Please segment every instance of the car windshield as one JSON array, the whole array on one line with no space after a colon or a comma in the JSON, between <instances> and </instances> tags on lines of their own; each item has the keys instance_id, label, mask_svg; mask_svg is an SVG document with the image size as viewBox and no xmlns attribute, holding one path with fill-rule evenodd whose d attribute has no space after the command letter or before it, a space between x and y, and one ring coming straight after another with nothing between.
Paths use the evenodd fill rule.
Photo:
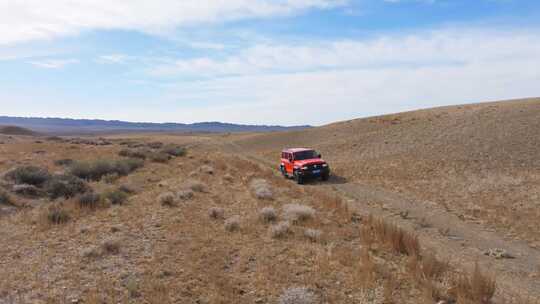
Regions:
<instances>
[{"instance_id":1,"label":"car windshield","mask_svg":"<svg viewBox=\"0 0 540 304\"><path fill-rule=\"evenodd\" d=\"M294 153L294 159L297 160L304 160L309 159L318 158L318 154L316 151L312 150L305 150L307 151L303 151Z\"/></svg>"}]
</instances>

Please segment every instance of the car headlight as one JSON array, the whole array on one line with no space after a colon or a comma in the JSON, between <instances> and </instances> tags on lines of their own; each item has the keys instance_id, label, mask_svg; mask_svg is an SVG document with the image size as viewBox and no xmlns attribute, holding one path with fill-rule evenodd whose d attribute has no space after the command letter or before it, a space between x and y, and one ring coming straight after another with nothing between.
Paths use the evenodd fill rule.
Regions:
<instances>
[{"instance_id":1,"label":"car headlight","mask_svg":"<svg viewBox=\"0 0 540 304\"><path fill-rule=\"evenodd\" d=\"M308 170L308 168L309 167L306 166L302 167L302 170Z\"/></svg>"},{"instance_id":2,"label":"car headlight","mask_svg":"<svg viewBox=\"0 0 540 304\"><path fill-rule=\"evenodd\" d=\"M322 167L328 167L328 164L324 163L323 165L322 163Z\"/></svg>"}]
</instances>

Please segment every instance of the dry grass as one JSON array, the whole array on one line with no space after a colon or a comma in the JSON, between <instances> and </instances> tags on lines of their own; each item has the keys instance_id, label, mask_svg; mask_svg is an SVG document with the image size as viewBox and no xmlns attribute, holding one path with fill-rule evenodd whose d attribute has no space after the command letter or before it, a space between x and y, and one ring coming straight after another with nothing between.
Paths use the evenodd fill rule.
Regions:
<instances>
[{"instance_id":1,"label":"dry grass","mask_svg":"<svg viewBox=\"0 0 540 304\"><path fill-rule=\"evenodd\" d=\"M224 226L226 231L232 232L236 231L240 229L240 223L241 221L240 216L236 215L225 220Z\"/></svg>"},{"instance_id":2,"label":"dry grass","mask_svg":"<svg viewBox=\"0 0 540 304\"><path fill-rule=\"evenodd\" d=\"M272 222L277 220L277 213L275 209L272 207L268 206L263 208L259 211L260 217L264 222Z\"/></svg>"},{"instance_id":3,"label":"dry grass","mask_svg":"<svg viewBox=\"0 0 540 304\"><path fill-rule=\"evenodd\" d=\"M53 224L58 225L66 223L70 220L71 217L68 212L64 207L63 205L59 204L54 204L45 209L46 211L46 218L48 219L49 223Z\"/></svg>"},{"instance_id":4,"label":"dry grass","mask_svg":"<svg viewBox=\"0 0 540 304\"><path fill-rule=\"evenodd\" d=\"M322 231L317 229L308 228L304 230L304 236L309 240L312 242L318 242L321 240L322 236Z\"/></svg>"},{"instance_id":5,"label":"dry grass","mask_svg":"<svg viewBox=\"0 0 540 304\"><path fill-rule=\"evenodd\" d=\"M170 206L168 207L176 206L177 201L177 197L174 193L170 192L166 192L161 194L158 196L158 201L164 206Z\"/></svg>"},{"instance_id":6,"label":"dry grass","mask_svg":"<svg viewBox=\"0 0 540 304\"><path fill-rule=\"evenodd\" d=\"M208 214L210 218L215 219L223 219L224 217L225 212L223 208L217 207L213 207L209 209Z\"/></svg>"},{"instance_id":7,"label":"dry grass","mask_svg":"<svg viewBox=\"0 0 540 304\"><path fill-rule=\"evenodd\" d=\"M304 205L293 203L295 204L287 204L283 206L283 214L284 218L294 223L297 223L309 220L314 218L316 212L312 207Z\"/></svg>"},{"instance_id":8,"label":"dry grass","mask_svg":"<svg viewBox=\"0 0 540 304\"><path fill-rule=\"evenodd\" d=\"M469 276L465 275L461 275L458 279L455 294L456 292L456 297L459 303L471 303L489 304L495 293L496 287L496 281L494 277L484 274L480 269L478 263L476 263L473 272Z\"/></svg>"},{"instance_id":9,"label":"dry grass","mask_svg":"<svg viewBox=\"0 0 540 304\"><path fill-rule=\"evenodd\" d=\"M382 219L378 219L371 217L367 219L367 225L370 227L370 231L381 241L389 245L393 250L395 252L399 254L405 254L411 256L420 256L420 244L417 235L411 232L406 231L394 224L387 222Z\"/></svg>"},{"instance_id":10,"label":"dry grass","mask_svg":"<svg viewBox=\"0 0 540 304\"><path fill-rule=\"evenodd\" d=\"M264 199L269 200L273 199L273 193L270 185L267 180L258 178L251 181L250 186L250 187L254 194L258 199Z\"/></svg>"},{"instance_id":11,"label":"dry grass","mask_svg":"<svg viewBox=\"0 0 540 304\"><path fill-rule=\"evenodd\" d=\"M283 292L279 298L278 303L281 304L316 304L318 300L316 295L306 287L292 287L294 288L289 288L283 291Z\"/></svg>"},{"instance_id":12,"label":"dry grass","mask_svg":"<svg viewBox=\"0 0 540 304\"><path fill-rule=\"evenodd\" d=\"M290 223L287 221L282 221L278 223L269 227L269 233L272 238L282 238L286 236L291 233Z\"/></svg>"}]
</instances>

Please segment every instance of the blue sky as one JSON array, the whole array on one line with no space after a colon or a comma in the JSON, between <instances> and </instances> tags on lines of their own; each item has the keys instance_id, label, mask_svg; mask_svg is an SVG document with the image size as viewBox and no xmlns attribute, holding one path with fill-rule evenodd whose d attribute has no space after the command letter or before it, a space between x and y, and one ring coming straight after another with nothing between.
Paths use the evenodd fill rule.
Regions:
<instances>
[{"instance_id":1,"label":"blue sky","mask_svg":"<svg viewBox=\"0 0 540 304\"><path fill-rule=\"evenodd\" d=\"M116 119L132 121L173 122L219 121L262 124L324 124L340 120L435 106L534 96L540 96L540 2L531 0L232 0L225 1L161 0L70 0L0 0L0 115Z\"/></svg>"}]
</instances>

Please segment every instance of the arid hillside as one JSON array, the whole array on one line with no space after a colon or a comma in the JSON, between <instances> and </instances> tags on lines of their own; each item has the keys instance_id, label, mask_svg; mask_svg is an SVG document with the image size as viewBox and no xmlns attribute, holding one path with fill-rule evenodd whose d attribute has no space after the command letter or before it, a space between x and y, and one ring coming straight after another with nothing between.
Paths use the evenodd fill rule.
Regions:
<instances>
[{"instance_id":1,"label":"arid hillside","mask_svg":"<svg viewBox=\"0 0 540 304\"><path fill-rule=\"evenodd\" d=\"M446 107L342 122L306 131L247 136L235 142L245 150L257 152L269 160L277 162L279 147L306 146L317 148L332 165L335 173L349 181L375 186L410 197L419 203L436 203L465 220L475 221L498 230L503 234L517 237L529 242L531 246L540 248L540 230L536 222L540 215L540 98L513 101Z\"/></svg>"},{"instance_id":2,"label":"arid hillside","mask_svg":"<svg viewBox=\"0 0 540 304\"><path fill-rule=\"evenodd\" d=\"M126 134L97 138L0 136L0 303L236 303L285 304L382 303L537 304L540 297L540 231L536 222L540 212L540 137L540 99L441 108L349 121L307 130L264 134ZM299 185L282 177L277 168L282 147L307 146L319 149L334 171L329 181Z\"/></svg>"}]
</instances>

